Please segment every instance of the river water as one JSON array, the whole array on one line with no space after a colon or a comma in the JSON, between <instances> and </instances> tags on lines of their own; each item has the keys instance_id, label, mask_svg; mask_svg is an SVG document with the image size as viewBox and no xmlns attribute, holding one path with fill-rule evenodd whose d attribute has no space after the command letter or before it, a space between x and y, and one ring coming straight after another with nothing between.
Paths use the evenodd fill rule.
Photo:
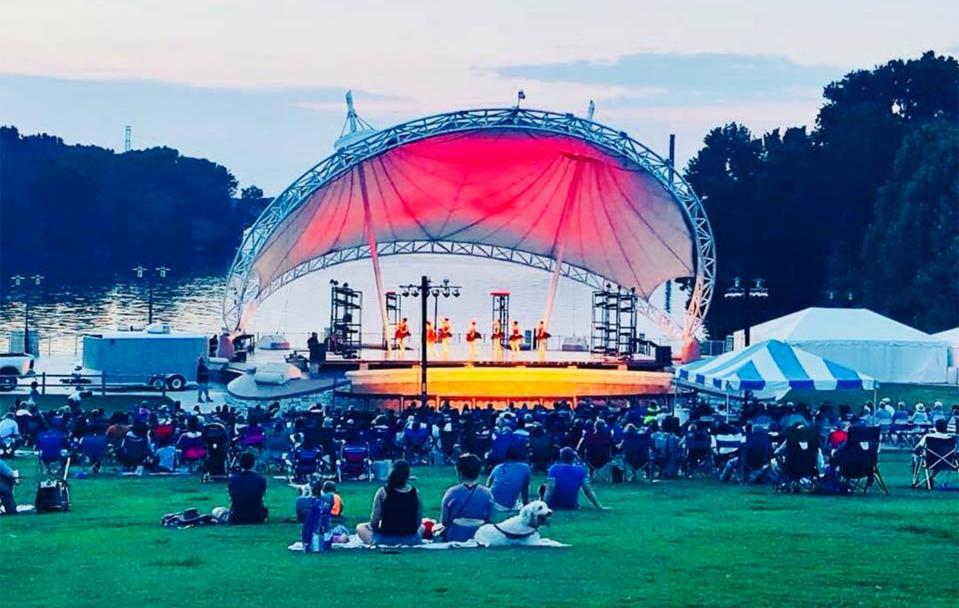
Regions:
<instances>
[{"instance_id":1,"label":"river water","mask_svg":"<svg viewBox=\"0 0 959 608\"><path fill-rule=\"evenodd\" d=\"M508 263L454 256L415 255L390 257L381 259L385 290L397 290L401 284L418 283L423 273L436 282L448 277L451 283L462 287L460 297L439 298L438 316L449 316L457 333L464 332L472 318L476 320L482 333L488 332L492 313L490 290L511 291L511 315L525 328L532 328L543 315L550 279L549 273ZM145 324L147 316L147 292L145 284L131 280L100 283L45 283L31 294L31 331L39 332L41 354L80 354L81 334ZM320 331L329 325L330 279L346 282L364 293L363 328L364 340L375 341L382 328L371 264L367 260L344 264L308 275L285 287L263 303L243 327L251 333L284 333L294 346L303 346L309 331ZM170 323L176 330L213 334L222 327L223 276L179 276L173 268L168 279L154 289L154 320ZM557 345L566 336L590 337L592 288L564 279L559 283L551 327ZM7 283L0 294L0 350L6 350L9 330L22 330L24 293L13 290ZM419 326L419 300L404 298L402 311L414 328ZM681 313L684 296L677 288L673 290L672 309ZM652 324L641 321L639 331L655 339L660 334ZM651 299L662 307L665 300L662 289ZM430 316L435 307L431 299Z\"/></svg>"}]
</instances>

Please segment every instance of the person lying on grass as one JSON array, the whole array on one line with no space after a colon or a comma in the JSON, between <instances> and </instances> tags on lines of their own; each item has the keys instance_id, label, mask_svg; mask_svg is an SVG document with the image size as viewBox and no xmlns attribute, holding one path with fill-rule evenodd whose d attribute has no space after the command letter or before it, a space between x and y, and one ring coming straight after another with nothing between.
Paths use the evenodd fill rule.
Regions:
<instances>
[{"instance_id":1,"label":"person lying on grass","mask_svg":"<svg viewBox=\"0 0 959 608\"><path fill-rule=\"evenodd\" d=\"M422 504L415 487L409 484L410 472L410 464L405 460L397 460L393 464L385 486L379 489L374 497L370 521L358 525L356 530L359 538L364 544L387 545L413 545L422 543L421 521L422 517Z\"/></svg>"},{"instance_id":2,"label":"person lying on grass","mask_svg":"<svg viewBox=\"0 0 959 608\"><path fill-rule=\"evenodd\" d=\"M479 484L478 479L482 471L482 461L475 454L463 454L457 459L456 468L461 483L448 489L442 500L440 521L444 529L444 540L451 542L463 542L471 539L479 527L490 521L494 508L494 498L489 488Z\"/></svg>"},{"instance_id":3,"label":"person lying on grass","mask_svg":"<svg viewBox=\"0 0 959 608\"><path fill-rule=\"evenodd\" d=\"M554 510L574 510L579 508L578 497L581 490L586 497L596 509L607 510L599 501L591 487L588 472L585 466L577 461L576 453L571 447L565 447L560 450L559 462L550 467L546 484L541 490L544 494L544 499L549 507Z\"/></svg>"}]
</instances>

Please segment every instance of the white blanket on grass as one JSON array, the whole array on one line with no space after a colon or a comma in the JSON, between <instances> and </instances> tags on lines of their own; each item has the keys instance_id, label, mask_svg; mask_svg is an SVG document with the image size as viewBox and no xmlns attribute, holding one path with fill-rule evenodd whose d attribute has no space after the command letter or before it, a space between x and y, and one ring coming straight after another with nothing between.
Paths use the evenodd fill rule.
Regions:
<instances>
[{"instance_id":1,"label":"white blanket on grass","mask_svg":"<svg viewBox=\"0 0 959 608\"><path fill-rule=\"evenodd\" d=\"M346 543L335 543L331 546L334 550L359 549L375 550L380 549L429 549L433 550L482 548L482 546L472 539L464 542L426 542L416 545L366 545L359 539L357 535L353 534ZM544 547L561 548L571 546L546 538L541 538L537 544L520 545L526 547ZM289 551L304 552L304 546L302 542L297 541L288 547Z\"/></svg>"}]
</instances>

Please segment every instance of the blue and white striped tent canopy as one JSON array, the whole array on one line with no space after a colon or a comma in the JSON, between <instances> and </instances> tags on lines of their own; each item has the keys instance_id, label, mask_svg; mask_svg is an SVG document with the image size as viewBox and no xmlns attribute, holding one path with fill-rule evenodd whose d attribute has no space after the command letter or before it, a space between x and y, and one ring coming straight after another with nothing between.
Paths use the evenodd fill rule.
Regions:
<instances>
[{"instance_id":1,"label":"blue and white striped tent canopy","mask_svg":"<svg viewBox=\"0 0 959 608\"><path fill-rule=\"evenodd\" d=\"M733 351L714 358L704 359L678 367L675 371L676 380L686 384L728 393L751 392L759 398L780 398L793 389L838 390L872 390L876 388L876 380L854 370L777 340L768 340L737 351Z\"/></svg>"}]
</instances>

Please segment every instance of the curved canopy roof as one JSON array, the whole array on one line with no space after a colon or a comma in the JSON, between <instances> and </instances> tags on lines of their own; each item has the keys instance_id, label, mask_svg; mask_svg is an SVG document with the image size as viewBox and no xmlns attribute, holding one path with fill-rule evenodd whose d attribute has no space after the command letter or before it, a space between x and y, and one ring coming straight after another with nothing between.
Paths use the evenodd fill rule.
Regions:
<instances>
[{"instance_id":1,"label":"curved canopy roof","mask_svg":"<svg viewBox=\"0 0 959 608\"><path fill-rule=\"evenodd\" d=\"M583 267L646 297L664 280L694 275L695 243L681 207L655 178L585 141L557 134L502 129L445 134L405 144L357 165L313 193L275 229L253 266L262 287L304 262L335 251L367 244L366 222L369 217L376 242L438 240L493 245L529 252Z\"/></svg>"},{"instance_id":2,"label":"curved canopy roof","mask_svg":"<svg viewBox=\"0 0 959 608\"><path fill-rule=\"evenodd\" d=\"M668 163L622 132L567 114L511 108L458 111L419 119L370 134L345 145L306 173L275 199L245 235L228 277L223 319L236 328L245 312L284 285L312 271L376 254L447 253L482 256L558 272L599 289L607 281L640 294L640 313L655 319L671 333L689 335L700 325L712 294L715 259L711 231L700 201ZM684 329L647 302L650 295L663 281L682 277L695 277Z\"/></svg>"}]
</instances>

